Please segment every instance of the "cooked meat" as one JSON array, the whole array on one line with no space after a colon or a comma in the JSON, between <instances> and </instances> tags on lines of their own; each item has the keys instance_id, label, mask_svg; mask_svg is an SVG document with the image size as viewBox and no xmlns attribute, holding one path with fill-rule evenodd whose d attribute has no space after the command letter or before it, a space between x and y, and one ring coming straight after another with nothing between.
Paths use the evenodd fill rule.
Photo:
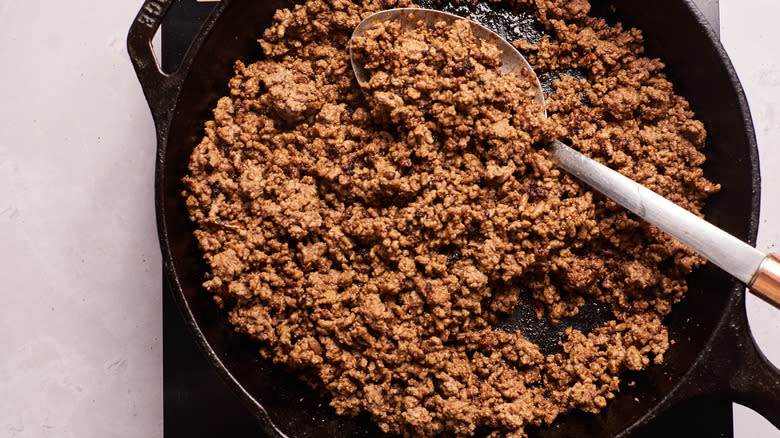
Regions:
<instances>
[{"instance_id":1,"label":"cooked meat","mask_svg":"<svg viewBox=\"0 0 780 438\"><path fill-rule=\"evenodd\" d=\"M619 388L620 374L661 362L670 342L662 319L686 291L685 275L705 262L690 250L556 168L542 146L556 137L698 214L707 196L720 188L703 177L705 130L664 75L661 61L643 57L642 33L589 16L588 1L528 0L515 2L531 11L551 36L536 42L516 41L538 72L583 71L587 80L561 75L548 99L549 118L544 118L525 78L501 74L498 48L473 36L467 22L403 31L398 22L380 25L354 44L372 79L361 89L353 78L346 46L353 28L366 16L383 8L412 6L408 0L310 0L302 5L278 11L260 42L266 57L249 65L237 62L228 95L220 99L191 157L184 195L192 218L199 226L195 235L210 267L204 286L226 310L235 329L261 342L261 355L298 372L311 385L329 396L337 414L368 413L382 430L407 436L470 436L478 430L497 436L524 436L525 426L548 424L567 411L599 412ZM586 334L569 328L564 334L561 353L545 355L520 333L493 328L496 320L516 306L521 287L531 288L539 317L554 321L576 314L587 296L611 306L616 319Z\"/></svg>"}]
</instances>

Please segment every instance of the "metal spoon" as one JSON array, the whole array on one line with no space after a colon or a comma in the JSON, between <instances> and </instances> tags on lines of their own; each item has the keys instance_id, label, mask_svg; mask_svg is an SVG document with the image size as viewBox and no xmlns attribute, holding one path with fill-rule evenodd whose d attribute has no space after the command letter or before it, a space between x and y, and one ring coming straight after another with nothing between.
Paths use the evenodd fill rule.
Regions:
<instances>
[{"instance_id":1,"label":"metal spoon","mask_svg":"<svg viewBox=\"0 0 780 438\"><path fill-rule=\"evenodd\" d=\"M576 151L556 139L547 148L552 158L560 167L624 207L675 238L739 280L747 284L752 292L780 309L780 255L773 253L767 255L643 186ZM380 22L399 20L403 29L414 29L422 19L430 28L437 22L452 23L456 20L465 20L460 16L435 10L416 8L401 8L382 11L371 15L361 22L353 32L352 39L360 36ZM525 58L509 43L495 33L481 25L469 20L474 36L494 44L502 51L499 70L532 78L536 85L536 99L544 105L544 95L535 73ZM349 46L352 65L357 81L362 84L370 79L367 71L354 60L351 39Z\"/></svg>"}]
</instances>

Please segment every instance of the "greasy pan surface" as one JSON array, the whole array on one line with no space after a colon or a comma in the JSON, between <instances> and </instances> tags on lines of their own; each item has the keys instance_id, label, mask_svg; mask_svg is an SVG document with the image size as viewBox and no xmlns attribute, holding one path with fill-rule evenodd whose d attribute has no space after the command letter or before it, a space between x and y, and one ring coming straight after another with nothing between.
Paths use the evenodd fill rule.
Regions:
<instances>
[{"instance_id":1,"label":"greasy pan surface","mask_svg":"<svg viewBox=\"0 0 780 438\"><path fill-rule=\"evenodd\" d=\"M203 135L203 126L218 98L226 93L234 59L252 62L261 56L256 38L270 22L275 9L292 5L284 1L222 0L175 76L150 75L142 43L154 17L162 14L168 2L147 1L127 41L155 118L158 133L157 194L158 225L166 272L179 307L212 362L239 391L271 435L356 437L381 435L367 418L348 419L336 416L323 398L288 373L259 358L255 344L234 332L201 285L206 267L197 248L181 192L189 154ZM692 397L711 396L727 398L747 404L780 426L780 409L776 409L780 387L778 373L756 349L748 331L744 311L744 285L709 264L691 277L689 293L666 320L674 341L663 364L626 378L637 383L632 387L622 386L619 394L600 415L574 413L559 418L552 427L527 429L532 436L622 435L647 422L669 405ZM652 2L616 1L592 1L596 14L644 29L649 55L661 57L668 65L667 73L708 129L706 177L723 185L723 191L708 200L707 219L746 241L754 242L757 229L759 189L757 152L750 117L742 91L725 53L692 5L682 0L657 0ZM586 330L598 325L609 315L608 309L588 303L581 314L557 328L538 322L530 311L519 309L502 326L518 329L545 348L554 350L558 331L567 325ZM520 20L504 15L497 24L517 25Z\"/></svg>"}]
</instances>

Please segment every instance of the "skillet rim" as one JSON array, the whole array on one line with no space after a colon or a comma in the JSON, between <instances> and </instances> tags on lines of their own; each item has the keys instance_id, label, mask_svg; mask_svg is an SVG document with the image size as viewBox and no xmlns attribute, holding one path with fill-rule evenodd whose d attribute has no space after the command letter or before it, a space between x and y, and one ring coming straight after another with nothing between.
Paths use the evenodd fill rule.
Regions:
<instances>
[{"instance_id":1,"label":"skillet rim","mask_svg":"<svg viewBox=\"0 0 780 438\"><path fill-rule=\"evenodd\" d=\"M165 184L166 154L171 126L181 99L181 92L196 57L224 11L232 5L233 0L222 0L214 9L191 44L180 65L178 72L170 76L176 78L175 91L171 96L172 102L167 102L168 111L156 113L151 101L147 95L153 110L158 137L157 160L155 170L155 198L158 232L163 258L163 271L185 323L193 333L196 341L205 354L207 359L233 390L237 392L266 432L282 437L286 435L276 427L261 403L256 400L226 366L209 343L200 327L185 295L174 265L166 219ZM735 93L748 145L749 164L751 168L751 195L747 242L754 246L757 237L760 209L760 172L758 150L752 118L745 94L732 63L719 39L698 8L689 0L678 0L695 19L701 31L705 33L710 44L714 48ZM717 335L728 322L734 311L744 311L745 285L735 280L729 289L729 295L711 334L687 369L679 378L675 386L664 396L655 401L650 408L616 435L621 436L647 423L665 410L669 398L685 383L700 361L706 359L704 352L717 340Z\"/></svg>"}]
</instances>

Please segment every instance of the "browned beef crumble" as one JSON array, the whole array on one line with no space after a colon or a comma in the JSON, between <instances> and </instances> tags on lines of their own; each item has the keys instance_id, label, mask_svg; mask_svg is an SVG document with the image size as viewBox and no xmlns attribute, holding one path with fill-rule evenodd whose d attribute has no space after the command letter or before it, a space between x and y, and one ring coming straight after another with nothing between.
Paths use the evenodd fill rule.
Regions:
<instances>
[{"instance_id":1,"label":"browned beef crumble","mask_svg":"<svg viewBox=\"0 0 780 438\"><path fill-rule=\"evenodd\" d=\"M471 435L478 428L496 436L524 436L525 426L549 423L568 410L599 411L618 389L620 373L661 362L670 341L661 320L686 291L685 275L704 262L687 248L584 186L555 166L541 146L552 137L566 138L574 147L698 214L706 197L720 188L702 177L704 130L682 97L676 96L659 60L643 57L642 33L588 16L590 5L584 0L525 0L515 2L533 13L555 39L516 42L539 72L577 68L587 73L587 81L563 76L548 101L549 120L542 118L524 79L499 75L497 48L475 40L466 23L402 32L396 22L380 27L355 43L373 78L361 92L352 75L346 45L353 29L366 15L384 8L412 6L408 0L376 0L360 3L343 0L311 0L291 10L279 10L260 41L266 59L246 66L237 61L229 95L220 99L203 138L192 154L184 193L192 220L200 225L195 235L210 267L204 286L227 311L236 329L261 342L262 356L301 372L308 383L327 394L339 415L369 414L382 430L408 436ZM617 319L587 334L568 329L562 353L545 356L520 334L491 328L499 316L512 310L522 284L531 288L540 316L555 320L575 314L587 295L610 305Z\"/></svg>"}]
</instances>

